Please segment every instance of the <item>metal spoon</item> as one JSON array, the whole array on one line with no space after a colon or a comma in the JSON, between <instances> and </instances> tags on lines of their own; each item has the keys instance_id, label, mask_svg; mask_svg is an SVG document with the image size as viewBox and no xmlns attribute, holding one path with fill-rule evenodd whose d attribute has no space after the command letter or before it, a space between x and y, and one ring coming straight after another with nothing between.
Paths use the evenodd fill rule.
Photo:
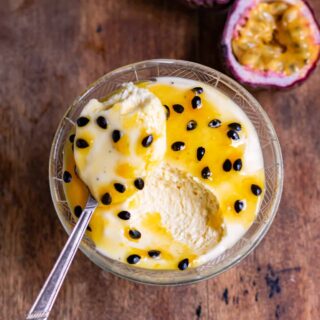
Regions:
<instances>
[{"instance_id":1,"label":"metal spoon","mask_svg":"<svg viewBox=\"0 0 320 320\"><path fill-rule=\"evenodd\" d=\"M98 204L96 200L90 195L87 201L86 206L72 232L60 255L39 294L34 304L27 315L26 319L39 319L43 320L47 319L63 282L69 268L81 241L92 215Z\"/></svg>"}]
</instances>

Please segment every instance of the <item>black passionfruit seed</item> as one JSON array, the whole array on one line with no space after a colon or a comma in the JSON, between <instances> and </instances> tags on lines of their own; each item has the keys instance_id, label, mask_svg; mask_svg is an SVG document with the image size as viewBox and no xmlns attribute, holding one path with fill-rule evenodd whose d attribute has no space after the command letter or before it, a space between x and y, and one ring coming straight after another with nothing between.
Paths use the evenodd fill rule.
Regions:
<instances>
[{"instance_id":1,"label":"black passionfruit seed","mask_svg":"<svg viewBox=\"0 0 320 320\"><path fill-rule=\"evenodd\" d=\"M77 218L80 218L81 215L83 210L81 206L79 205L78 205L74 207L74 213Z\"/></svg>"},{"instance_id":2,"label":"black passionfruit seed","mask_svg":"<svg viewBox=\"0 0 320 320\"><path fill-rule=\"evenodd\" d=\"M233 169L236 171L240 171L242 168L242 161L241 159L237 159L234 163L233 165Z\"/></svg>"},{"instance_id":3,"label":"black passionfruit seed","mask_svg":"<svg viewBox=\"0 0 320 320\"><path fill-rule=\"evenodd\" d=\"M174 104L173 107L173 109L175 112L180 114L183 113L184 109L184 107L182 105L178 104Z\"/></svg>"},{"instance_id":4,"label":"black passionfruit seed","mask_svg":"<svg viewBox=\"0 0 320 320\"><path fill-rule=\"evenodd\" d=\"M129 264L136 264L140 261L141 257L138 255L135 254L128 256L127 261Z\"/></svg>"},{"instance_id":5,"label":"black passionfruit seed","mask_svg":"<svg viewBox=\"0 0 320 320\"><path fill-rule=\"evenodd\" d=\"M212 120L208 123L208 126L211 128L217 128L221 126L221 121L218 119L214 119Z\"/></svg>"},{"instance_id":6,"label":"black passionfruit seed","mask_svg":"<svg viewBox=\"0 0 320 320\"><path fill-rule=\"evenodd\" d=\"M185 143L181 141L177 141L175 142L171 145L171 149L174 151L180 151L184 149L185 147Z\"/></svg>"},{"instance_id":7,"label":"black passionfruit seed","mask_svg":"<svg viewBox=\"0 0 320 320\"><path fill-rule=\"evenodd\" d=\"M223 169L226 173L227 172L231 171L232 167L232 164L230 160L228 159L227 158L223 164Z\"/></svg>"},{"instance_id":8,"label":"black passionfruit seed","mask_svg":"<svg viewBox=\"0 0 320 320\"><path fill-rule=\"evenodd\" d=\"M241 200L236 200L234 204L234 208L237 213L240 213L244 208L244 202Z\"/></svg>"},{"instance_id":9,"label":"black passionfruit seed","mask_svg":"<svg viewBox=\"0 0 320 320\"><path fill-rule=\"evenodd\" d=\"M144 180L142 178L138 178L136 179L135 179L134 183L135 187L139 190L142 190L144 187Z\"/></svg>"},{"instance_id":10,"label":"black passionfruit seed","mask_svg":"<svg viewBox=\"0 0 320 320\"><path fill-rule=\"evenodd\" d=\"M77 147L81 149L87 148L89 145L87 141L83 139L79 138L78 140L77 138L76 145Z\"/></svg>"},{"instance_id":11,"label":"black passionfruit seed","mask_svg":"<svg viewBox=\"0 0 320 320\"><path fill-rule=\"evenodd\" d=\"M72 143L73 143L75 138L75 134L71 134L69 137L69 141Z\"/></svg>"},{"instance_id":12,"label":"black passionfruit seed","mask_svg":"<svg viewBox=\"0 0 320 320\"><path fill-rule=\"evenodd\" d=\"M129 220L131 216L130 212L126 211L122 211L118 213L118 217L123 220Z\"/></svg>"},{"instance_id":13,"label":"black passionfruit seed","mask_svg":"<svg viewBox=\"0 0 320 320\"><path fill-rule=\"evenodd\" d=\"M161 252L158 250L149 250L148 253L149 257L154 258L156 258L160 256Z\"/></svg>"},{"instance_id":14,"label":"black passionfruit seed","mask_svg":"<svg viewBox=\"0 0 320 320\"><path fill-rule=\"evenodd\" d=\"M96 120L97 125L103 129L107 129L107 127L108 125L106 120L105 117L101 116L99 116Z\"/></svg>"},{"instance_id":15,"label":"black passionfruit seed","mask_svg":"<svg viewBox=\"0 0 320 320\"><path fill-rule=\"evenodd\" d=\"M109 193L105 193L101 198L101 202L105 205L110 205L112 201L112 198L110 194Z\"/></svg>"},{"instance_id":16,"label":"black passionfruit seed","mask_svg":"<svg viewBox=\"0 0 320 320\"><path fill-rule=\"evenodd\" d=\"M202 94L204 90L203 89L202 87L195 87L191 89L195 94Z\"/></svg>"},{"instance_id":17,"label":"black passionfruit seed","mask_svg":"<svg viewBox=\"0 0 320 320\"><path fill-rule=\"evenodd\" d=\"M63 181L66 183L70 183L72 179L72 176L70 172L66 171L64 171L63 176Z\"/></svg>"},{"instance_id":18,"label":"black passionfruit seed","mask_svg":"<svg viewBox=\"0 0 320 320\"><path fill-rule=\"evenodd\" d=\"M209 179L212 175L211 171L210 171L209 167L204 167L201 172L201 175L203 179Z\"/></svg>"},{"instance_id":19,"label":"black passionfruit seed","mask_svg":"<svg viewBox=\"0 0 320 320\"><path fill-rule=\"evenodd\" d=\"M184 270L188 268L189 264L189 259L186 258L186 259L181 260L178 265L178 268L183 271Z\"/></svg>"},{"instance_id":20,"label":"black passionfruit seed","mask_svg":"<svg viewBox=\"0 0 320 320\"><path fill-rule=\"evenodd\" d=\"M126 187L122 184L120 183L114 183L114 186L115 190L119 192L119 193L123 193L126 191Z\"/></svg>"},{"instance_id":21,"label":"black passionfruit seed","mask_svg":"<svg viewBox=\"0 0 320 320\"><path fill-rule=\"evenodd\" d=\"M241 124L234 122L235 123L231 123L227 126L230 128L234 130L239 132L242 129Z\"/></svg>"},{"instance_id":22,"label":"black passionfruit seed","mask_svg":"<svg viewBox=\"0 0 320 320\"><path fill-rule=\"evenodd\" d=\"M145 137L142 141L142 146L144 147L148 147L152 144L153 140L153 136L151 135L149 135Z\"/></svg>"},{"instance_id":23,"label":"black passionfruit seed","mask_svg":"<svg viewBox=\"0 0 320 320\"><path fill-rule=\"evenodd\" d=\"M205 148L203 147L198 147L197 150L197 160L200 161L201 161L203 157L205 154Z\"/></svg>"},{"instance_id":24,"label":"black passionfruit seed","mask_svg":"<svg viewBox=\"0 0 320 320\"><path fill-rule=\"evenodd\" d=\"M129 236L133 239L139 239L141 238L141 234L138 230L132 229L130 229L129 232Z\"/></svg>"},{"instance_id":25,"label":"black passionfruit seed","mask_svg":"<svg viewBox=\"0 0 320 320\"><path fill-rule=\"evenodd\" d=\"M239 134L234 130L229 130L227 133L227 135L230 139L235 140L235 141L240 139Z\"/></svg>"},{"instance_id":26,"label":"black passionfruit seed","mask_svg":"<svg viewBox=\"0 0 320 320\"><path fill-rule=\"evenodd\" d=\"M258 185L254 184L251 185L251 190L253 194L257 196L261 195L262 191L262 190Z\"/></svg>"},{"instance_id":27,"label":"black passionfruit seed","mask_svg":"<svg viewBox=\"0 0 320 320\"><path fill-rule=\"evenodd\" d=\"M170 115L170 110L168 106L166 105L164 105L164 106L166 110L166 118L169 119Z\"/></svg>"},{"instance_id":28,"label":"black passionfruit seed","mask_svg":"<svg viewBox=\"0 0 320 320\"><path fill-rule=\"evenodd\" d=\"M186 130L189 131L196 129L197 125L197 122L195 120L191 120L187 123Z\"/></svg>"},{"instance_id":29,"label":"black passionfruit seed","mask_svg":"<svg viewBox=\"0 0 320 320\"><path fill-rule=\"evenodd\" d=\"M79 117L77 120L77 125L80 127L82 127L88 124L89 123L89 119L86 117Z\"/></svg>"},{"instance_id":30,"label":"black passionfruit seed","mask_svg":"<svg viewBox=\"0 0 320 320\"><path fill-rule=\"evenodd\" d=\"M192 106L193 109L197 109L201 108L202 104L202 101L200 97L199 96L195 96L192 100L191 102Z\"/></svg>"},{"instance_id":31,"label":"black passionfruit seed","mask_svg":"<svg viewBox=\"0 0 320 320\"><path fill-rule=\"evenodd\" d=\"M112 138L115 143L119 141L121 137L121 132L118 130L113 130L112 134Z\"/></svg>"}]
</instances>

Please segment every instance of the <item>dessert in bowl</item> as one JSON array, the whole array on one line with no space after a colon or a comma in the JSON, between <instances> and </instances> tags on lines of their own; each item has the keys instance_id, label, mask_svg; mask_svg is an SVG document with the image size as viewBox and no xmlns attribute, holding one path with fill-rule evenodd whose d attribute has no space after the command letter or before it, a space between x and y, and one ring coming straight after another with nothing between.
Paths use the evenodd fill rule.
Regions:
<instances>
[{"instance_id":1,"label":"dessert in bowl","mask_svg":"<svg viewBox=\"0 0 320 320\"><path fill-rule=\"evenodd\" d=\"M282 164L280 148L270 121L253 97L229 78L211 69L189 62L170 60L152 60L124 67L108 74L91 86L70 108L60 124L52 148L50 167L50 182L53 199L60 218L68 233L80 214L87 199L89 190L99 203L91 221L81 248L98 265L121 276L146 283L171 284L194 282L217 274L234 264L250 252L266 232L274 216L280 199L282 184Z\"/></svg>"}]
</instances>

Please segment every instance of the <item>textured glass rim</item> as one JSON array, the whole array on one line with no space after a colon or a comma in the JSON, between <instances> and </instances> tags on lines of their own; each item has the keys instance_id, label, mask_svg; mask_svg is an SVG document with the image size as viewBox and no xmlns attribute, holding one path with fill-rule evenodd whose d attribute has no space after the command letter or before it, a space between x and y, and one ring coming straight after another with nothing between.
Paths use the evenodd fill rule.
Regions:
<instances>
[{"instance_id":1,"label":"textured glass rim","mask_svg":"<svg viewBox=\"0 0 320 320\"><path fill-rule=\"evenodd\" d=\"M236 256L218 269L212 265L212 272L200 277L186 277L185 279L176 281L173 277L168 281L157 280L155 275L160 272L173 273L177 270L153 270L129 266L132 268L139 269L142 274L144 271L149 273L154 272L155 279L149 280L143 279L143 276L136 276L136 274L126 274L119 272L114 268L109 267L101 262L96 251L91 248L83 240L80 245L81 251L92 261L104 270L112 273L120 277L139 283L157 285L177 285L194 283L216 276L234 266L238 263L254 250L267 233L273 221L278 209L281 198L283 186L283 163L280 145L274 128L269 118L257 100L244 88L235 81L222 73L206 66L196 63L182 60L168 59L153 59L130 64L116 69L107 73L94 82L90 84L80 96L74 100L72 104L68 107L59 124L52 143L49 161L49 179L50 191L55 210L61 223L69 236L72 231L59 207L55 196L56 192L53 180L53 176L51 170L58 139L64 120L71 110L95 88L112 76L130 71L134 72L136 77L136 81L140 80L137 73L136 68L141 67L150 67L170 65L178 65L190 69L200 69L200 72L213 74L217 77L218 81L235 91L239 92L254 108L262 117L266 126L272 135L272 146L275 153L276 160L275 164L278 168L276 177L277 187L274 198L269 210L271 213L268 220L249 242L241 248Z\"/></svg>"}]
</instances>

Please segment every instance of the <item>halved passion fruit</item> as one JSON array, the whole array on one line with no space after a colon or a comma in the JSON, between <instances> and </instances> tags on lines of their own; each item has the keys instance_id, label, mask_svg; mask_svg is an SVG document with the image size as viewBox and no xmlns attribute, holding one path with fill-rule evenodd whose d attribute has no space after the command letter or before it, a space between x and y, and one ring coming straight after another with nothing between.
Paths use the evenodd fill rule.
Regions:
<instances>
[{"instance_id":1,"label":"halved passion fruit","mask_svg":"<svg viewBox=\"0 0 320 320\"><path fill-rule=\"evenodd\" d=\"M179 1L187 5L192 8L197 8L201 7L206 8L217 8L221 9L225 7L233 2L233 0L181 0Z\"/></svg>"},{"instance_id":2,"label":"halved passion fruit","mask_svg":"<svg viewBox=\"0 0 320 320\"><path fill-rule=\"evenodd\" d=\"M253 87L268 87L287 88L306 79L315 67L319 59L320 45L320 34L318 25L311 9L304 0L295 0L270 1L264 0L238 0L231 9L224 31L222 43L223 52L226 64L235 78L241 82Z\"/></svg>"}]
</instances>

